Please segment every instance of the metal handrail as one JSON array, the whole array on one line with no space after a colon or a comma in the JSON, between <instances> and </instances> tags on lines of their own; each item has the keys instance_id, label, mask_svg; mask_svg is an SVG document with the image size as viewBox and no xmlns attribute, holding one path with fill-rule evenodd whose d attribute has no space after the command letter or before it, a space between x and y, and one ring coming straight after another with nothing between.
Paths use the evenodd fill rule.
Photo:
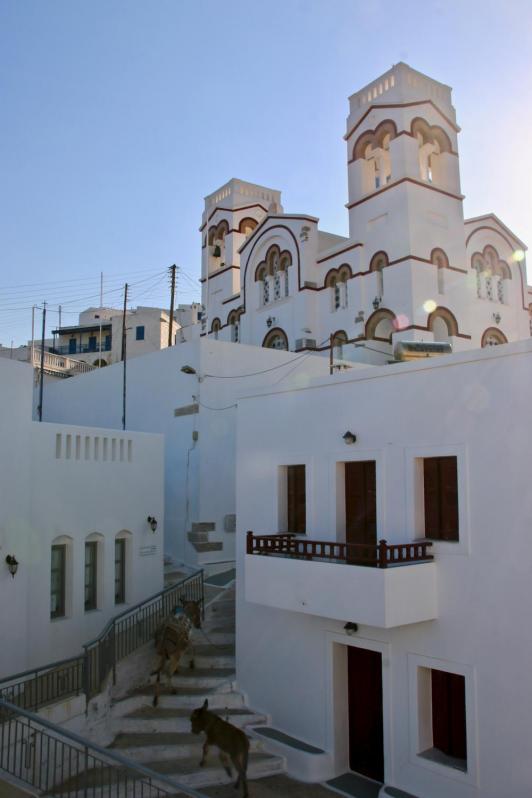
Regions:
<instances>
[{"instance_id":1,"label":"metal handrail","mask_svg":"<svg viewBox=\"0 0 532 798\"><path fill-rule=\"evenodd\" d=\"M67 794L84 791L85 796L109 784L104 769L112 766L116 769L112 779L113 794L118 795L120 786L133 787L132 798L158 798L179 792L191 798L207 798L204 794L132 760L98 745L45 719L0 698L0 769L21 781L34 787L52 797L56 788L62 795L69 779L83 779L83 773L87 774L83 783L68 790ZM100 766L101 783L88 785L89 769L97 773ZM131 773L139 774L136 780ZM39 762L34 760L38 752Z\"/></svg>"},{"instance_id":2,"label":"metal handrail","mask_svg":"<svg viewBox=\"0 0 532 798\"><path fill-rule=\"evenodd\" d=\"M204 597L203 570L200 569L182 580L156 593L139 603L126 609L108 621L99 636L83 645L84 652L79 655L50 663L0 679L0 699L8 700L19 707L36 711L41 707L70 696L84 694L87 708L89 700L101 691L103 684L111 672L116 683L116 666L119 661L150 640L162 618L173 610L180 596L199 600L204 615Z\"/></svg>"}]
</instances>

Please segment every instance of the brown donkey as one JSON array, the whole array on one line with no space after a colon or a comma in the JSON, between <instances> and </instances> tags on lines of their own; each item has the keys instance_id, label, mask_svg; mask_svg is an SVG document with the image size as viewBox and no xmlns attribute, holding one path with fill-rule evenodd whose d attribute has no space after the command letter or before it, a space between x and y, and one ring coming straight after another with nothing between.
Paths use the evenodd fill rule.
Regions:
<instances>
[{"instance_id":1,"label":"brown donkey","mask_svg":"<svg viewBox=\"0 0 532 798\"><path fill-rule=\"evenodd\" d=\"M243 798L248 798L247 771L249 748L249 740L243 731L208 710L208 701L206 698L201 708L194 710L190 717L192 733L198 734L205 731L206 739L203 746L203 753L200 766L204 766L209 746L214 744L219 750L219 757L228 775L233 776L228 760L228 756L237 771L238 777L234 786L237 790L241 783L243 787Z\"/></svg>"},{"instance_id":2,"label":"brown donkey","mask_svg":"<svg viewBox=\"0 0 532 798\"><path fill-rule=\"evenodd\" d=\"M155 635L155 644L157 652L160 658L158 667L151 674L157 676L155 686L155 693L152 706L157 707L160 693L160 677L168 660L167 675L169 685L173 675L177 672L181 657L190 645L190 635L193 627L201 629L201 601L188 601L181 597L182 609L168 617L158 629ZM193 653L189 667L194 668Z\"/></svg>"}]
</instances>

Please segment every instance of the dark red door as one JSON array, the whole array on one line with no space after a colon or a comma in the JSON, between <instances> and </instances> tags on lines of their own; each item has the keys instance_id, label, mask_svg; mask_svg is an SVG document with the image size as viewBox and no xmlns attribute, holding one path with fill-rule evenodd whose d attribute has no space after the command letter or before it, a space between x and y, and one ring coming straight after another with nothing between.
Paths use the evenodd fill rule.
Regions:
<instances>
[{"instance_id":1,"label":"dark red door","mask_svg":"<svg viewBox=\"0 0 532 798\"><path fill-rule=\"evenodd\" d=\"M363 548L348 547L347 554L347 561L353 563L366 564L374 564L376 557L377 531L376 516L376 468L374 460L345 463L346 528L346 544L364 544Z\"/></svg>"},{"instance_id":2,"label":"dark red door","mask_svg":"<svg viewBox=\"0 0 532 798\"><path fill-rule=\"evenodd\" d=\"M349 712L349 763L352 770L378 781L384 782L383 725L382 678L382 660L381 653L348 645L348 690Z\"/></svg>"}]
</instances>

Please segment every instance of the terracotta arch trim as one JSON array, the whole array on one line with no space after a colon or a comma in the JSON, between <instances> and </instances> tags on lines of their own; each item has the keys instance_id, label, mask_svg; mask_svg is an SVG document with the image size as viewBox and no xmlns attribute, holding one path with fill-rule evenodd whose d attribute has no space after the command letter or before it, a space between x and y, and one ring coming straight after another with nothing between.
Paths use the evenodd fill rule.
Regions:
<instances>
[{"instance_id":1,"label":"terracotta arch trim","mask_svg":"<svg viewBox=\"0 0 532 798\"><path fill-rule=\"evenodd\" d=\"M486 344L486 340L489 335L495 335L500 338L505 339L500 343L508 343L508 340L505 334L498 328L492 326L485 329L481 337L481 347L484 348Z\"/></svg>"},{"instance_id":2,"label":"terracotta arch trim","mask_svg":"<svg viewBox=\"0 0 532 798\"><path fill-rule=\"evenodd\" d=\"M487 225L483 225L474 229L468 236L466 240L466 247L474 234L481 230L488 230L497 234L503 239L512 250L514 250L513 246L505 235L495 228ZM525 300L525 281L520 262L516 262L519 271L521 288L522 298L522 306L523 310L528 310Z\"/></svg>"},{"instance_id":3,"label":"terracotta arch trim","mask_svg":"<svg viewBox=\"0 0 532 798\"><path fill-rule=\"evenodd\" d=\"M229 208L221 206L217 206L213 210L199 229L201 232L205 228L208 223L217 211L223 211L231 213L234 213L252 208L259 207L267 213L269 211L262 204L258 203L254 203L249 205L233 208Z\"/></svg>"},{"instance_id":4,"label":"terracotta arch trim","mask_svg":"<svg viewBox=\"0 0 532 798\"><path fill-rule=\"evenodd\" d=\"M379 109L399 108L414 107L427 104L431 105L434 109L451 127L456 132L460 132L460 127L442 112L440 108L430 99L429 99L406 103L384 104L371 104L358 122L354 125L348 133L344 135L344 139L347 141L362 123L372 110Z\"/></svg>"},{"instance_id":5,"label":"terracotta arch trim","mask_svg":"<svg viewBox=\"0 0 532 798\"><path fill-rule=\"evenodd\" d=\"M254 238L253 245L249 253L244 270L244 275L242 283L242 288L244 299L244 309L247 305L247 277L248 269L254 249L264 235L266 235L274 229L283 229L287 231L292 238L296 254L297 262L298 286L298 290L301 290L300 269L300 252L296 237L291 229L285 225L280 224L276 224L263 229L259 235Z\"/></svg>"}]
</instances>

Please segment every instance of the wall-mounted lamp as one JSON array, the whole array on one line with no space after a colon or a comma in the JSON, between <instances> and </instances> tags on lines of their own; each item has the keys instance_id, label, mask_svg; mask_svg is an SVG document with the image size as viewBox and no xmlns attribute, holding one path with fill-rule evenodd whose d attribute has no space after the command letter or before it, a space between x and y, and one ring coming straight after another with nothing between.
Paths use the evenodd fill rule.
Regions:
<instances>
[{"instance_id":1,"label":"wall-mounted lamp","mask_svg":"<svg viewBox=\"0 0 532 798\"><path fill-rule=\"evenodd\" d=\"M11 555L6 555L5 561L8 567L9 571L13 578L17 572L19 564L15 556Z\"/></svg>"},{"instance_id":2,"label":"wall-mounted lamp","mask_svg":"<svg viewBox=\"0 0 532 798\"><path fill-rule=\"evenodd\" d=\"M382 298L376 295L372 303L374 310L377 310L381 304Z\"/></svg>"},{"instance_id":3,"label":"wall-mounted lamp","mask_svg":"<svg viewBox=\"0 0 532 798\"><path fill-rule=\"evenodd\" d=\"M194 375L197 373L195 369L189 365L185 365L181 367L180 371L186 374Z\"/></svg>"},{"instance_id":4,"label":"wall-mounted lamp","mask_svg":"<svg viewBox=\"0 0 532 798\"><path fill-rule=\"evenodd\" d=\"M351 636L352 635L358 631L358 624L353 622L347 622L344 626L344 630L347 634Z\"/></svg>"},{"instance_id":5,"label":"wall-mounted lamp","mask_svg":"<svg viewBox=\"0 0 532 798\"><path fill-rule=\"evenodd\" d=\"M494 313L493 315L493 319L497 325L498 324L499 324L501 320L501 315L498 313Z\"/></svg>"},{"instance_id":6,"label":"wall-mounted lamp","mask_svg":"<svg viewBox=\"0 0 532 798\"><path fill-rule=\"evenodd\" d=\"M349 445L353 444L356 442L357 438L355 434L348 430L349 431L346 431L342 437L345 443Z\"/></svg>"},{"instance_id":7,"label":"wall-mounted lamp","mask_svg":"<svg viewBox=\"0 0 532 798\"><path fill-rule=\"evenodd\" d=\"M153 533L155 533L157 528L158 523L155 517L149 516L148 515L147 520L147 521Z\"/></svg>"},{"instance_id":8,"label":"wall-mounted lamp","mask_svg":"<svg viewBox=\"0 0 532 798\"><path fill-rule=\"evenodd\" d=\"M273 317L269 316L266 321L268 328L272 328L271 327L275 322L276 321L275 317Z\"/></svg>"}]
</instances>

